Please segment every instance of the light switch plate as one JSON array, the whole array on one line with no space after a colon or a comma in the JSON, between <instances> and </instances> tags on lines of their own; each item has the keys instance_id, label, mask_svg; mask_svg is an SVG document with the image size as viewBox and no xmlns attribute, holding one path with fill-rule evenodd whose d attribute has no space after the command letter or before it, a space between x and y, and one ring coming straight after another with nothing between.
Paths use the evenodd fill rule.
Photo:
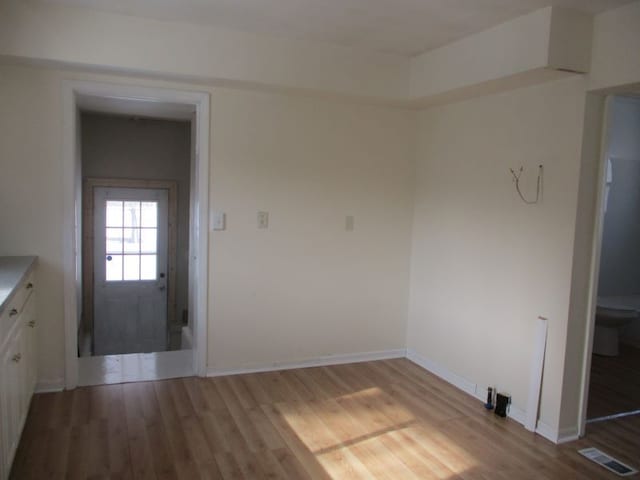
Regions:
<instances>
[{"instance_id":1,"label":"light switch plate","mask_svg":"<svg viewBox=\"0 0 640 480\"><path fill-rule=\"evenodd\" d=\"M216 211L212 211L211 216L211 229L215 231L220 231L225 230L226 226L226 215L224 212Z\"/></svg>"}]
</instances>

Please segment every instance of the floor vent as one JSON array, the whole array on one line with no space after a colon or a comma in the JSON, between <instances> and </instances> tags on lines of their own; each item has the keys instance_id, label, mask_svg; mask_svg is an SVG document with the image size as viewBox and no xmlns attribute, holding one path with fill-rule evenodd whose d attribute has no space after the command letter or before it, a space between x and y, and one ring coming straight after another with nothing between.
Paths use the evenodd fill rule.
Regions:
<instances>
[{"instance_id":1,"label":"floor vent","mask_svg":"<svg viewBox=\"0 0 640 480\"><path fill-rule=\"evenodd\" d=\"M596 448L587 448L578 451L580 454L609 470L621 476L629 476L637 473L637 470L615 459Z\"/></svg>"}]
</instances>

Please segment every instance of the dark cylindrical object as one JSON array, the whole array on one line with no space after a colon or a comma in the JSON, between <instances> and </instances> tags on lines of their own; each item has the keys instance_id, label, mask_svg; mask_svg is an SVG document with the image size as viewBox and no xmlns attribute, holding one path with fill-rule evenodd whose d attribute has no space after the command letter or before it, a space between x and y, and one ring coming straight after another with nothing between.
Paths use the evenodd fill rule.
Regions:
<instances>
[{"instance_id":1,"label":"dark cylindrical object","mask_svg":"<svg viewBox=\"0 0 640 480\"><path fill-rule=\"evenodd\" d=\"M488 387L487 396L487 401L485 404L485 408L489 410L492 410L494 406L493 405L493 389L490 387Z\"/></svg>"},{"instance_id":2,"label":"dark cylindrical object","mask_svg":"<svg viewBox=\"0 0 640 480\"><path fill-rule=\"evenodd\" d=\"M498 393L496 397L496 401L495 414L501 417L506 417L507 413L507 408L510 402L510 397L508 394Z\"/></svg>"}]
</instances>

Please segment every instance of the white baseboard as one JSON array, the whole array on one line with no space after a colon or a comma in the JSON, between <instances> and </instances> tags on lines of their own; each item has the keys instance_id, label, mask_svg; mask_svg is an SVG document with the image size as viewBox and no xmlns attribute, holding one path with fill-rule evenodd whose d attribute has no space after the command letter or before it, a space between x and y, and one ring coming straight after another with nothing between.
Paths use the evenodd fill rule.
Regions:
<instances>
[{"instance_id":1,"label":"white baseboard","mask_svg":"<svg viewBox=\"0 0 640 480\"><path fill-rule=\"evenodd\" d=\"M419 366L441 378L456 387L484 403L486 399L483 392L477 392L477 384L461 376L432 360L422 356L409 348L407 351L407 358ZM540 421L538 421L534 432L556 444L569 442L579 438L577 427L566 429L559 431ZM526 411L512 404L508 408L508 417L524 426L526 418Z\"/></svg>"},{"instance_id":2,"label":"white baseboard","mask_svg":"<svg viewBox=\"0 0 640 480\"><path fill-rule=\"evenodd\" d=\"M388 350L350 354L340 354L324 356L289 362L274 362L268 365L250 365L238 368L221 368L221 369L210 367L207 370L207 376L211 377L264 372L293 369L344 364L406 357L406 349L395 349L393 350Z\"/></svg>"},{"instance_id":3,"label":"white baseboard","mask_svg":"<svg viewBox=\"0 0 640 480\"><path fill-rule=\"evenodd\" d=\"M507 413L508 417L514 420L524 426L526 419L526 411L512 404L508 405Z\"/></svg>"},{"instance_id":4,"label":"white baseboard","mask_svg":"<svg viewBox=\"0 0 640 480\"><path fill-rule=\"evenodd\" d=\"M407 350L407 358L413 362L463 391L468 394L478 398L476 393L477 385L463 377L458 375L433 361L424 357L412 350Z\"/></svg>"},{"instance_id":5,"label":"white baseboard","mask_svg":"<svg viewBox=\"0 0 640 480\"><path fill-rule=\"evenodd\" d=\"M36 385L35 389L35 393L42 393L59 392L64 390L64 378L58 378L56 379L47 379L39 380Z\"/></svg>"},{"instance_id":6,"label":"white baseboard","mask_svg":"<svg viewBox=\"0 0 640 480\"><path fill-rule=\"evenodd\" d=\"M579 434L579 430L577 426L575 427L570 427L559 430L557 441L556 443L560 444L569 442L574 441L580 438Z\"/></svg>"}]
</instances>

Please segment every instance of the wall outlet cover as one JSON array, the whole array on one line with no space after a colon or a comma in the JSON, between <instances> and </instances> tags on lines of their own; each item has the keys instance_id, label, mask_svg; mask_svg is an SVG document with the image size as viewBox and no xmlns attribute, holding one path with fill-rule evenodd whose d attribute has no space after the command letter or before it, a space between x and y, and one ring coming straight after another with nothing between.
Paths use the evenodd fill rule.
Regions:
<instances>
[{"instance_id":1,"label":"wall outlet cover","mask_svg":"<svg viewBox=\"0 0 640 480\"><path fill-rule=\"evenodd\" d=\"M212 211L211 216L211 229L215 231L220 231L225 230L226 226L226 215L224 212L216 211Z\"/></svg>"}]
</instances>

